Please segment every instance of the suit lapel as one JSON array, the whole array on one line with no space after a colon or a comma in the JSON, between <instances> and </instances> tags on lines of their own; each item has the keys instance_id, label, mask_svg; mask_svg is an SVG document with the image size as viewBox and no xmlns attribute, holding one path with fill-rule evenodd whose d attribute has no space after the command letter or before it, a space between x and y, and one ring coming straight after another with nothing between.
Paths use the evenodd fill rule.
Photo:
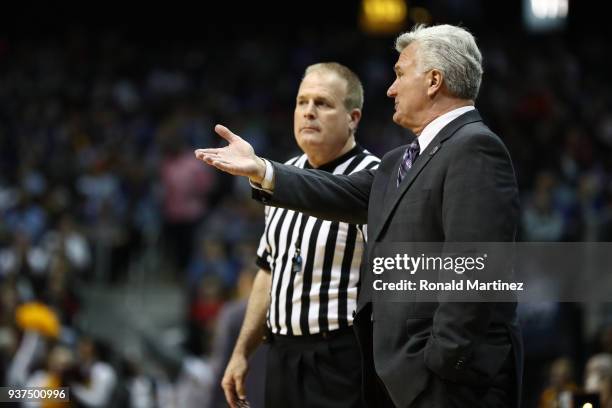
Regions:
<instances>
[{"instance_id":1,"label":"suit lapel","mask_svg":"<svg viewBox=\"0 0 612 408\"><path fill-rule=\"evenodd\" d=\"M402 154L398 159L387 185L387 188L383 206L383 211L379 222L375 227L373 238L373 242L375 242L384 228L395 208L401 199L417 177L433 157L442 147L443 142L452 136L458 129L467 124L482 120L477 110L472 110L460 116L444 127L419 156L400 185L396 188L397 169L402 158Z\"/></svg>"}]
</instances>

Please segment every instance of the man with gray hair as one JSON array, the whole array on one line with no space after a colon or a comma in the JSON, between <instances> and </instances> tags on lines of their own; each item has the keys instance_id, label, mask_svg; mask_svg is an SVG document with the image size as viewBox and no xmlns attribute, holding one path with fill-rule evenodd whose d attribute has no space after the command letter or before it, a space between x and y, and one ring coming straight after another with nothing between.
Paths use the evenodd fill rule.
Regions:
<instances>
[{"instance_id":1,"label":"man with gray hair","mask_svg":"<svg viewBox=\"0 0 612 408\"><path fill-rule=\"evenodd\" d=\"M430 27L418 26L397 38L396 45L399 57L394 67L396 78L386 93L395 103L394 123L411 130L417 137L409 144L386 153L377 170L366 170L346 176L331 175L315 170L296 169L259 158L246 142L223 126L217 124L215 131L230 143L221 149L198 149L195 153L200 160L232 174L246 176L256 185L254 196L268 205L295 209L327 219L368 224L367 245L361 269L361 286L354 325L362 353L365 400L372 407L432 408L437 407L520 407L522 348L516 314L516 303L452 302L442 297L436 302L385 302L373 289L375 279L370 267L377 249L394 242L437 242L446 248L458 242L511 242L515 240L519 214L518 189L510 156L502 141L485 125L474 105L482 78L481 55L472 35L464 28L448 25Z\"/></svg>"}]
</instances>

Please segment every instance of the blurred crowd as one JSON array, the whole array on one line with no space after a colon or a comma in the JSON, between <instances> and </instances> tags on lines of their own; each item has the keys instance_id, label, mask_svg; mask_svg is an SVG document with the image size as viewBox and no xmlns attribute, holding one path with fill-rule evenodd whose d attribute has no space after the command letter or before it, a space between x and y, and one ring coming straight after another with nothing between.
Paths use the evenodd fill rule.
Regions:
<instances>
[{"instance_id":1,"label":"blurred crowd","mask_svg":"<svg viewBox=\"0 0 612 408\"><path fill-rule=\"evenodd\" d=\"M256 246L263 227L263 207L251 200L248 184L203 166L193 158L193 148L220 145L211 128L222 122L249 141L260 155L283 161L297 153L292 130L294 98L304 67L315 62L337 60L356 70L365 85L364 118L357 134L358 142L379 156L404 142L406 132L391 122L393 104L384 95L394 76L392 37L371 38L349 29L297 30L283 39L268 31L224 35L209 28L206 35L186 41L150 41L109 29L94 35L76 29L58 37L27 39L0 38L0 384L15 386L71 386L73 405L89 407L160 407L219 406L218 379L237 329L253 273ZM603 38L517 35L497 36L476 32L485 60L485 74L477 108L510 149L521 188L522 206L521 240L528 241L612 241L612 95L609 91L611 64ZM521 304L526 350L525 407L554 408L564 393L583 390L600 394L605 407L612 407L612 313L602 305L594 311L581 304ZM170 357L151 340L151 354L160 364L145 367L105 340L93 338L77 317L87 301L81 288L102 283L109 288L128 284L130 271L139 266L178 285L185 300L184 339L179 356ZM587 321L596 323L591 334L585 329Z\"/></svg>"}]
</instances>

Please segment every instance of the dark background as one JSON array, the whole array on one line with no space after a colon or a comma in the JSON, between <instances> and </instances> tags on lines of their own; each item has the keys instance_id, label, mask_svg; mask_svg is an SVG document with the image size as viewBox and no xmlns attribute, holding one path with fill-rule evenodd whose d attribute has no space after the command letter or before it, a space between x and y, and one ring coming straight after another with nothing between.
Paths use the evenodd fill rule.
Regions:
<instances>
[{"instance_id":1,"label":"dark background","mask_svg":"<svg viewBox=\"0 0 612 408\"><path fill-rule=\"evenodd\" d=\"M218 373L223 347L213 345L224 309L244 301L254 269L254 253L263 225L263 209L251 200L247 184L194 163L192 149L221 143L212 130L215 123L223 123L252 143L259 154L282 162L298 152L292 133L293 102L304 69L313 62L338 61L354 69L365 85L365 104L357 141L379 156L406 141L408 133L391 122L393 105L384 93L393 80L394 40L399 32L374 35L363 32L359 25L360 2L313 1L268 5L234 2L217 5L146 4L137 8L118 5L32 7L2 14L0 32L0 284L3 296L0 310L2 382L8 384L8 368L24 338L25 326L14 318L21 305L36 300L50 308L59 321L59 335L49 335L34 360L41 367L57 343L79 355L78 342L92 338L120 380L113 406L128 405L132 380L140 378L178 390L187 357L199 358L203 372ZM430 13L432 23L462 24L475 35L484 57L484 79L476 107L511 151L519 182L522 202L521 239L527 241L611 241L612 233L612 59L608 56L611 27L609 16L589 2L570 1L566 28L546 33L530 33L522 23L522 2L461 1L443 0L408 2L409 16L403 29L413 26L410 11L422 6ZM584 386L586 361L595 353L612 353L612 315L607 304L521 304L520 309L526 344L525 407L534 406L548 384L570 390ZM197 387L200 402L218 386L203 374ZM548 374L552 363L561 366L561 381ZM200 202L196 209L175 208L177 203ZM554 386L544 398L557 398ZM225 348L233 345L230 335Z\"/></svg>"}]
</instances>

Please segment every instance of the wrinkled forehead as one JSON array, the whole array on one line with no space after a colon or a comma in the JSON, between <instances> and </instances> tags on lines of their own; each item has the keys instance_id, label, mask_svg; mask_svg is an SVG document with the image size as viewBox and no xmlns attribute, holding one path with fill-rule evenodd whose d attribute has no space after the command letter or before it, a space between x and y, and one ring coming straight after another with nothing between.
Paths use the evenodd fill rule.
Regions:
<instances>
[{"instance_id":1,"label":"wrinkled forehead","mask_svg":"<svg viewBox=\"0 0 612 408\"><path fill-rule=\"evenodd\" d=\"M411 43L405 48L401 51L399 55L395 65L394 64L394 69L401 68L405 68L413 65L416 66L418 62L418 45L416 41Z\"/></svg>"}]
</instances>

